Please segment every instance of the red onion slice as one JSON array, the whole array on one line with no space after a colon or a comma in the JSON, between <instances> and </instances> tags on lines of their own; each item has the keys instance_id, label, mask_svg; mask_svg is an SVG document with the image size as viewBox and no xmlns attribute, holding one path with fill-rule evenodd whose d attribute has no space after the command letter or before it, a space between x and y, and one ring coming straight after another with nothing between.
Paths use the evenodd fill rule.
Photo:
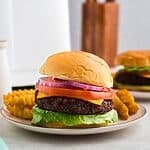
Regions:
<instances>
[{"instance_id":1,"label":"red onion slice","mask_svg":"<svg viewBox=\"0 0 150 150\"><path fill-rule=\"evenodd\" d=\"M62 88L78 89L86 90L90 91L105 92L114 92L114 90L110 88L103 87L91 85L86 84L77 82L76 81L64 80L56 78L48 77L41 77L43 78L39 78L37 84L40 85L51 87Z\"/></svg>"}]
</instances>

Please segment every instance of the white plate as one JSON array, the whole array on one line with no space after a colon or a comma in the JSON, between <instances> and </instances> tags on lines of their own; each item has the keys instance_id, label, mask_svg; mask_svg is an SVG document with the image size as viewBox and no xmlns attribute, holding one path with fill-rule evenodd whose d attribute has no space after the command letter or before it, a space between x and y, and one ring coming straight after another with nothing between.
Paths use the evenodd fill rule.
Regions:
<instances>
[{"instance_id":1,"label":"white plate","mask_svg":"<svg viewBox=\"0 0 150 150\"><path fill-rule=\"evenodd\" d=\"M150 101L150 92L146 92L136 91L130 91L133 95L135 98L143 100L141 99L145 99L148 100L149 99Z\"/></svg>"},{"instance_id":2,"label":"white plate","mask_svg":"<svg viewBox=\"0 0 150 150\"><path fill-rule=\"evenodd\" d=\"M130 116L128 120L122 121L124 120L119 120L118 122L105 127L92 128L80 129L66 129L48 128L32 126L30 121L25 120L23 119L17 118L11 115L4 107L2 108L1 108L0 112L5 119L9 122L21 128L32 131L43 133L51 134L68 135L78 135L95 134L107 132L110 132L118 130L129 127L130 126L136 123L145 117L147 113L146 109L142 106L140 106L140 108L138 112L134 115Z\"/></svg>"}]
</instances>

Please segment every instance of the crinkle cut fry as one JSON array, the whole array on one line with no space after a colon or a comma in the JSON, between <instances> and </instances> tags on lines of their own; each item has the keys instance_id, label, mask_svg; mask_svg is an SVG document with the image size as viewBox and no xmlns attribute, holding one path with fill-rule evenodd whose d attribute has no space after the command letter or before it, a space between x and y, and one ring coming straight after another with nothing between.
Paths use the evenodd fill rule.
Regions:
<instances>
[{"instance_id":1,"label":"crinkle cut fry","mask_svg":"<svg viewBox=\"0 0 150 150\"><path fill-rule=\"evenodd\" d=\"M8 105L7 108L10 113L11 114L15 116L20 118L27 119L31 120L32 118L32 109L24 107L25 108L21 108L16 106L12 106Z\"/></svg>"},{"instance_id":2,"label":"crinkle cut fry","mask_svg":"<svg viewBox=\"0 0 150 150\"><path fill-rule=\"evenodd\" d=\"M7 109L10 113L11 114L17 117L25 119L32 119L32 108L35 104L35 99L34 101L35 94L35 90L17 90L19 91L15 91L8 93L9 94L3 96L4 103Z\"/></svg>"},{"instance_id":3,"label":"crinkle cut fry","mask_svg":"<svg viewBox=\"0 0 150 150\"><path fill-rule=\"evenodd\" d=\"M25 107L23 106L33 107L31 106L35 105L34 99L35 91L36 90L17 90L19 91L14 91L10 93L7 93L9 94L3 96L4 102L5 105L9 105L8 104L12 106L15 105L19 107L20 106Z\"/></svg>"}]
</instances>

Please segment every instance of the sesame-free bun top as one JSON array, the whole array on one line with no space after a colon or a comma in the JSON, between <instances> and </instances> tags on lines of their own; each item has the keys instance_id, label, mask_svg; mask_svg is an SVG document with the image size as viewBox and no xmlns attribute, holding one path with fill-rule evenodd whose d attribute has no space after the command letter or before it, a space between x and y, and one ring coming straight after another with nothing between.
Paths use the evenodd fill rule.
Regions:
<instances>
[{"instance_id":1,"label":"sesame-free bun top","mask_svg":"<svg viewBox=\"0 0 150 150\"><path fill-rule=\"evenodd\" d=\"M116 64L121 65L123 65L127 67L145 67L149 66L150 68L150 50L131 50L124 52L120 54L116 57Z\"/></svg>"},{"instance_id":2,"label":"sesame-free bun top","mask_svg":"<svg viewBox=\"0 0 150 150\"><path fill-rule=\"evenodd\" d=\"M61 79L70 80L93 85L108 87L112 87L113 85L113 80L112 78L110 69L108 65L104 60L93 54L81 51L72 51L70 52L64 52L58 53L48 57L41 67L39 72L44 75L48 75L49 77L53 77Z\"/></svg>"}]
</instances>

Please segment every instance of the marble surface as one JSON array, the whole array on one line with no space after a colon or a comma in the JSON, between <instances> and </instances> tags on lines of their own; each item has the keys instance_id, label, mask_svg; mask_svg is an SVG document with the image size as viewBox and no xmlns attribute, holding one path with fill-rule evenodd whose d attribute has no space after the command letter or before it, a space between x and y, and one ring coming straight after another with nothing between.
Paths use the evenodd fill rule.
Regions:
<instances>
[{"instance_id":1,"label":"marble surface","mask_svg":"<svg viewBox=\"0 0 150 150\"><path fill-rule=\"evenodd\" d=\"M132 149L141 150L150 150L150 100L146 100L143 102L138 102L143 105L147 108L148 114L146 118L142 121L138 123L131 127L122 130L109 133L105 133L96 135L76 136L65 136L51 135L36 133L28 131L18 128L13 125L12 125L6 121L0 116L0 135L6 143L8 146L10 150L64 150L97 150L101 149L108 150L119 150L117 149L126 150L134 150Z\"/></svg>"}]
</instances>

